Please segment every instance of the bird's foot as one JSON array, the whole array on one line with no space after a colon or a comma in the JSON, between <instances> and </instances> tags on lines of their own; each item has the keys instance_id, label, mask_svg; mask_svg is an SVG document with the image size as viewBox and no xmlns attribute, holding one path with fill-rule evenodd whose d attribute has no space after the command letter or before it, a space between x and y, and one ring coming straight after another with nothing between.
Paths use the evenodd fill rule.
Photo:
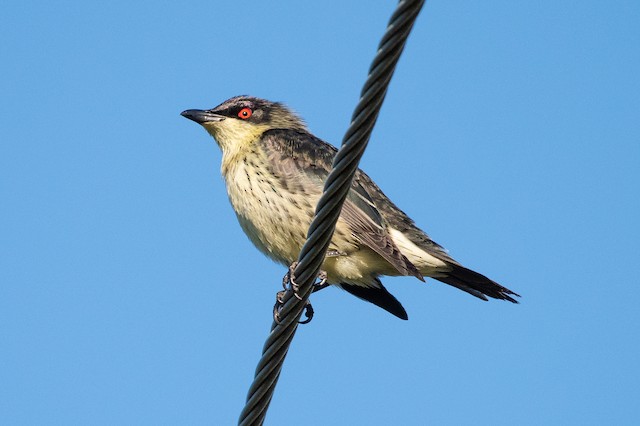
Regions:
<instances>
[{"instance_id":1,"label":"bird's foot","mask_svg":"<svg viewBox=\"0 0 640 426\"><path fill-rule=\"evenodd\" d=\"M284 304L284 298L287 290L282 290L277 293L276 298L276 302L273 309L273 316L275 324L281 324L280 316L280 312ZM309 323L312 319L314 315L314 310L312 304L309 302L307 302L304 307L305 320L298 321L299 324L305 324Z\"/></svg>"},{"instance_id":2,"label":"bird's foot","mask_svg":"<svg viewBox=\"0 0 640 426\"><path fill-rule=\"evenodd\" d=\"M317 278L319 281L314 283L312 293L314 293L327 287L330 285L327 281L327 275L326 271L321 270L318 274Z\"/></svg>"},{"instance_id":3,"label":"bird's foot","mask_svg":"<svg viewBox=\"0 0 640 426\"><path fill-rule=\"evenodd\" d=\"M314 315L314 311L313 307L311 303L307 302L304 308L304 310L305 320L299 321L297 322L300 324L308 324L312 319Z\"/></svg>"},{"instance_id":4,"label":"bird's foot","mask_svg":"<svg viewBox=\"0 0 640 426\"><path fill-rule=\"evenodd\" d=\"M284 276L282 282L282 286L285 291L291 289L294 295L297 299L302 300L302 298L299 294L299 290L300 286L295 282L295 277L294 272L299 262L295 261L289 267L288 272ZM314 283L312 292L318 291L329 286L327 282L327 275L326 271L320 270L316 278L320 281Z\"/></svg>"},{"instance_id":5,"label":"bird's foot","mask_svg":"<svg viewBox=\"0 0 640 426\"><path fill-rule=\"evenodd\" d=\"M298 300L303 300L299 293L300 286L296 283L294 273L298 263L297 261L290 265L288 271L284 276L282 282L283 290L277 293L273 312L274 320L277 324L280 324L280 319L279 314L284 304L286 291L291 291ZM327 282L327 273L324 271L320 271L317 277L319 281L314 283L312 289L313 293L329 286ZM312 319L314 314L314 310L311 303L307 302L304 308L306 320L299 321L300 324L308 324Z\"/></svg>"}]
</instances>

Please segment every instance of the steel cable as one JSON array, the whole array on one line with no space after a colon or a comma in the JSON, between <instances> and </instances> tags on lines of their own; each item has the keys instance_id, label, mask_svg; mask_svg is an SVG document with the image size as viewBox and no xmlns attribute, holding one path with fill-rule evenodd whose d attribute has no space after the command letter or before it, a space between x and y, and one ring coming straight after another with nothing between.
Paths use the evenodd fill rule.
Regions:
<instances>
[{"instance_id":1,"label":"steel cable","mask_svg":"<svg viewBox=\"0 0 640 426\"><path fill-rule=\"evenodd\" d=\"M246 404L240 416L239 425L246 426L262 425L287 353L302 314L312 291L313 284L318 274L333 234L342 206L347 195L375 123L396 65L415 20L423 5L425 0L401 0L394 11L379 45L377 53L373 61L358 104L355 109L350 126L343 139L342 146L334 159L332 169L325 183L323 194L318 203L315 216L308 231L307 240L300 253L294 276L299 287L296 298L291 290L284 293L283 304L278 313L280 321L272 324L271 331L264 345L262 356L257 366L254 380L249 390Z\"/></svg>"}]
</instances>

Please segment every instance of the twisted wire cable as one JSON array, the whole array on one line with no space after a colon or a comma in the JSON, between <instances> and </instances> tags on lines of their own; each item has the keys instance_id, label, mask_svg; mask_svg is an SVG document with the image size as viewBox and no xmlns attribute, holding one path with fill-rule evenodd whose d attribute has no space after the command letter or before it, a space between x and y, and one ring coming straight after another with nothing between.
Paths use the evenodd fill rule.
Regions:
<instances>
[{"instance_id":1,"label":"twisted wire cable","mask_svg":"<svg viewBox=\"0 0 640 426\"><path fill-rule=\"evenodd\" d=\"M317 206L315 216L308 231L307 240L300 253L294 275L299 286L296 298L290 289L284 294L282 306L278 314L280 321L272 324L271 331L265 343L262 356L257 366L254 380L249 390L246 404L240 416L239 425L245 426L262 425L288 350L298 325L299 320L312 292L313 285L322 264L343 205L374 126L397 62L404 48L406 40L425 0L401 0L392 14L373 61L358 104L355 109L350 126L343 139L341 147L334 160L332 169L325 183L324 190Z\"/></svg>"}]
</instances>

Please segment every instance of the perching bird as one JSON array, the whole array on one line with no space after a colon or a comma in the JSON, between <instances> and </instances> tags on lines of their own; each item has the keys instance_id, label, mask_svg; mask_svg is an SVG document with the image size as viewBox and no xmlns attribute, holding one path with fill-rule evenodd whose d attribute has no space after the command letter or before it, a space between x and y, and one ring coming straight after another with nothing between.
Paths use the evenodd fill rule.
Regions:
<instances>
[{"instance_id":1,"label":"perching bird","mask_svg":"<svg viewBox=\"0 0 640 426\"><path fill-rule=\"evenodd\" d=\"M310 133L303 121L283 104L246 96L237 96L210 110L185 110L181 115L202 125L216 140L222 151L221 169L230 201L242 228L257 248L272 259L287 266L297 260L337 149ZM379 276L413 276L424 281L424 277L431 277L485 300L489 297L518 303L513 297L518 295L488 278L461 265L451 257L390 200L364 172L358 169L344 205L322 268L327 274L327 283L335 285L360 298L370 302L403 319L409 318L402 305L381 283Z\"/></svg>"}]
</instances>

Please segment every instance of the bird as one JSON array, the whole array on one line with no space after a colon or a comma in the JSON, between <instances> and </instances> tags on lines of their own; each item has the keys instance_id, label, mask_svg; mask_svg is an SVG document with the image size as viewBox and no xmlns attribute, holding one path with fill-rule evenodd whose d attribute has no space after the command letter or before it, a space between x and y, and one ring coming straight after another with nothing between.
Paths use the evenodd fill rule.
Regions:
<instances>
[{"instance_id":1,"label":"bird","mask_svg":"<svg viewBox=\"0 0 640 426\"><path fill-rule=\"evenodd\" d=\"M209 110L191 109L183 111L181 115L201 125L216 141L222 152L221 169L229 199L241 227L254 245L271 259L286 266L295 262L303 245L327 176L338 149L312 134L303 120L285 104L244 95L231 98ZM518 294L479 273L467 268L452 258L444 248L435 242L406 214L392 202L366 173L358 169L354 177L321 268L326 278L327 285L338 287L361 299L372 303L401 319L408 320L408 314L402 305L385 287L379 278L383 276L412 276L422 281L429 277L459 289L485 301L491 298L517 303Z\"/></svg>"}]
</instances>

